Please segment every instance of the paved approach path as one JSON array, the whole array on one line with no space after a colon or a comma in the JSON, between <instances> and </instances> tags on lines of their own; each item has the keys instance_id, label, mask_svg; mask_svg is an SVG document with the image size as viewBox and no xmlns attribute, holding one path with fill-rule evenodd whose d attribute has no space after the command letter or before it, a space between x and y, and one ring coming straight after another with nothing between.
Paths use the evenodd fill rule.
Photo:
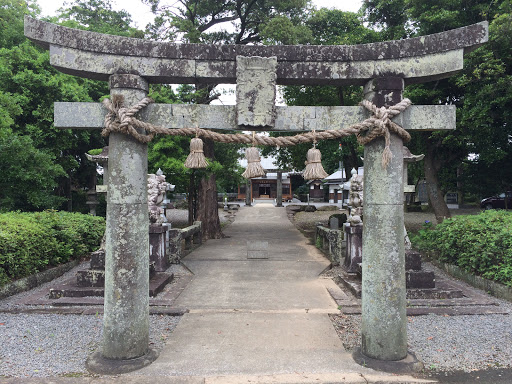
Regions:
<instances>
[{"instance_id":1,"label":"paved approach path","mask_svg":"<svg viewBox=\"0 0 512 384\"><path fill-rule=\"evenodd\" d=\"M161 379L184 379L214 382L374 382L378 379L393 382L396 378L357 365L343 347L327 315L338 311L326 288L334 288L332 280L319 278L319 274L329 266L329 262L314 246L308 245L306 239L289 221L284 208L276 208L270 204L257 204L252 207L243 207L237 215L236 221L225 230L226 238L210 241L187 256L182 262L194 273L194 278L174 305L191 310L182 319L156 361L132 375L151 376L154 383ZM255 249L249 256L265 257L267 252L268 259L248 259L248 249ZM269 244L266 252L261 241Z\"/></svg>"}]
</instances>

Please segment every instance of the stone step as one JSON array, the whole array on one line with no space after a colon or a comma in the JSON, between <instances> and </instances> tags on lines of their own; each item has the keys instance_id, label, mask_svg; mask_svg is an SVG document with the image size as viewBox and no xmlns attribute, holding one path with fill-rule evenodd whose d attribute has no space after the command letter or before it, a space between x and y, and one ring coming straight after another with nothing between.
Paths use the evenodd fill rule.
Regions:
<instances>
[{"instance_id":1,"label":"stone step","mask_svg":"<svg viewBox=\"0 0 512 384\"><path fill-rule=\"evenodd\" d=\"M442 299L442 300L463 298L464 296L462 290L452 289L443 289L438 287L434 289L407 289L407 299Z\"/></svg>"}]
</instances>

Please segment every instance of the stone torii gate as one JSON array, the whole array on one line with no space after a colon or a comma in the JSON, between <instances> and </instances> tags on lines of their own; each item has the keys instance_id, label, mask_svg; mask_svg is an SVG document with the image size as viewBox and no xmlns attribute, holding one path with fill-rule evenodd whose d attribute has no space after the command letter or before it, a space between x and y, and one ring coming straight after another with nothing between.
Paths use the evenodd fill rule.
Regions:
<instances>
[{"instance_id":1,"label":"stone torii gate","mask_svg":"<svg viewBox=\"0 0 512 384\"><path fill-rule=\"evenodd\" d=\"M50 64L64 73L87 78L109 81L111 95L123 94L126 106L134 105L148 94L148 83L237 83L237 106L151 104L138 115L140 120L169 128L195 127L223 130L305 131L343 128L369 117L364 107L275 107L275 85L363 85L365 97L379 107L393 105L401 101L404 85L430 81L448 77L463 69L463 54L488 40L488 26L485 22L437 34L409 39L352 46L257 46L176 44L135 39L67 28L25 17L25 36L50 50ZM111 361L141 360L148 354L149 316L148 289L148 216L146 186L147 164L147 145L119 133L111 133L109 141L109 172L107 210L104 328L101 357ZM365 216L363 235L362 354L373 359L395 361L407 358L405 261L404 252L403 174L402 139L391 133L392 159L385 170L380 163L385 141L381 137L365 146L364 160ZM412 106L392 120L408 130L438 130L455 129L455 107L447 105ZM60 128L101 129L107 112L100 103L55 103L55 126Z\"/></svg>"}]
</instances>

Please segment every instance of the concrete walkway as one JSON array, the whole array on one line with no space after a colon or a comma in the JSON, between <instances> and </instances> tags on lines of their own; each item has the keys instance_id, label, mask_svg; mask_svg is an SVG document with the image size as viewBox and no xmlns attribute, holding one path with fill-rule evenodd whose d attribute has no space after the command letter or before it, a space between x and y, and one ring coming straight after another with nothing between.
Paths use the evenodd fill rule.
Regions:
<instances>
[{"instance_id":1,"label":"concrete walkway","mask_svg":"<svg viewBox=\"0 0 512 384\"><path fill-rule=\"evenodd\" d=\"M262 203L240 209L234 223L225 230L226 238L210 241L186 257L183 262L194 274L194 278L174 304L190 310L182 319L156 361L149 366L128 376L150 376L153 382L205 382L351 382L355 383L380 382L422 382L414 379L383 374L358 365L344 349L328 317L328 313L337 313L337 305L326 290L335 284L330 280L317 277L330 265L324 256L301 235L288 220L285 209Z\"/></svg>"}]
</instances>

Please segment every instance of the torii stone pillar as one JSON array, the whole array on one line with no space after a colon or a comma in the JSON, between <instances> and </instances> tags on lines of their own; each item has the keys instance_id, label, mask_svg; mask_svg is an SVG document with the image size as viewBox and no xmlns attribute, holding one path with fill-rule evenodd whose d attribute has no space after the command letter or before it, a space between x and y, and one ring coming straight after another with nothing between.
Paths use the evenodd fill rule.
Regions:
<instances>
[{"instance_id":1,"label":"torii stone pillar","mask_svg":"<svg viewBox=\"0 0 512 384\"><path fill-rule=\"evenodd\" d=\"M149 340L149 249L147 187L147 144L142 144L130 136L119 133L111 133L109 137L109 169L107 201L104 320L103 338L101 353L104 358L118 360L134 359L147 353ZM133 105L146 96L148 89L148 82L137 75L111 75L110 80L111 96L118 94L123 95L127 106Z\"/></svg>"},{"instance_id":2,"label":"torii stone pillar","mask_svg":"<svg viewBox=\"0 0 512 384\"><path fill-rule=\"evenodd\" d=\"M364 210L362 282L362 354L374 359L394 361L404 359L407 355L405 259L404 240L403 185L403 146L402 139L392 133L390 147L393 156L387 168L383 169L381 156L384 149L384 138L380 138L365 146L364 155ZM404 84L403 78L389 77L371 80L364 88L365 98L374 103L377 107L394 105L401 101Z\"/></svg>"}]
</instances>

